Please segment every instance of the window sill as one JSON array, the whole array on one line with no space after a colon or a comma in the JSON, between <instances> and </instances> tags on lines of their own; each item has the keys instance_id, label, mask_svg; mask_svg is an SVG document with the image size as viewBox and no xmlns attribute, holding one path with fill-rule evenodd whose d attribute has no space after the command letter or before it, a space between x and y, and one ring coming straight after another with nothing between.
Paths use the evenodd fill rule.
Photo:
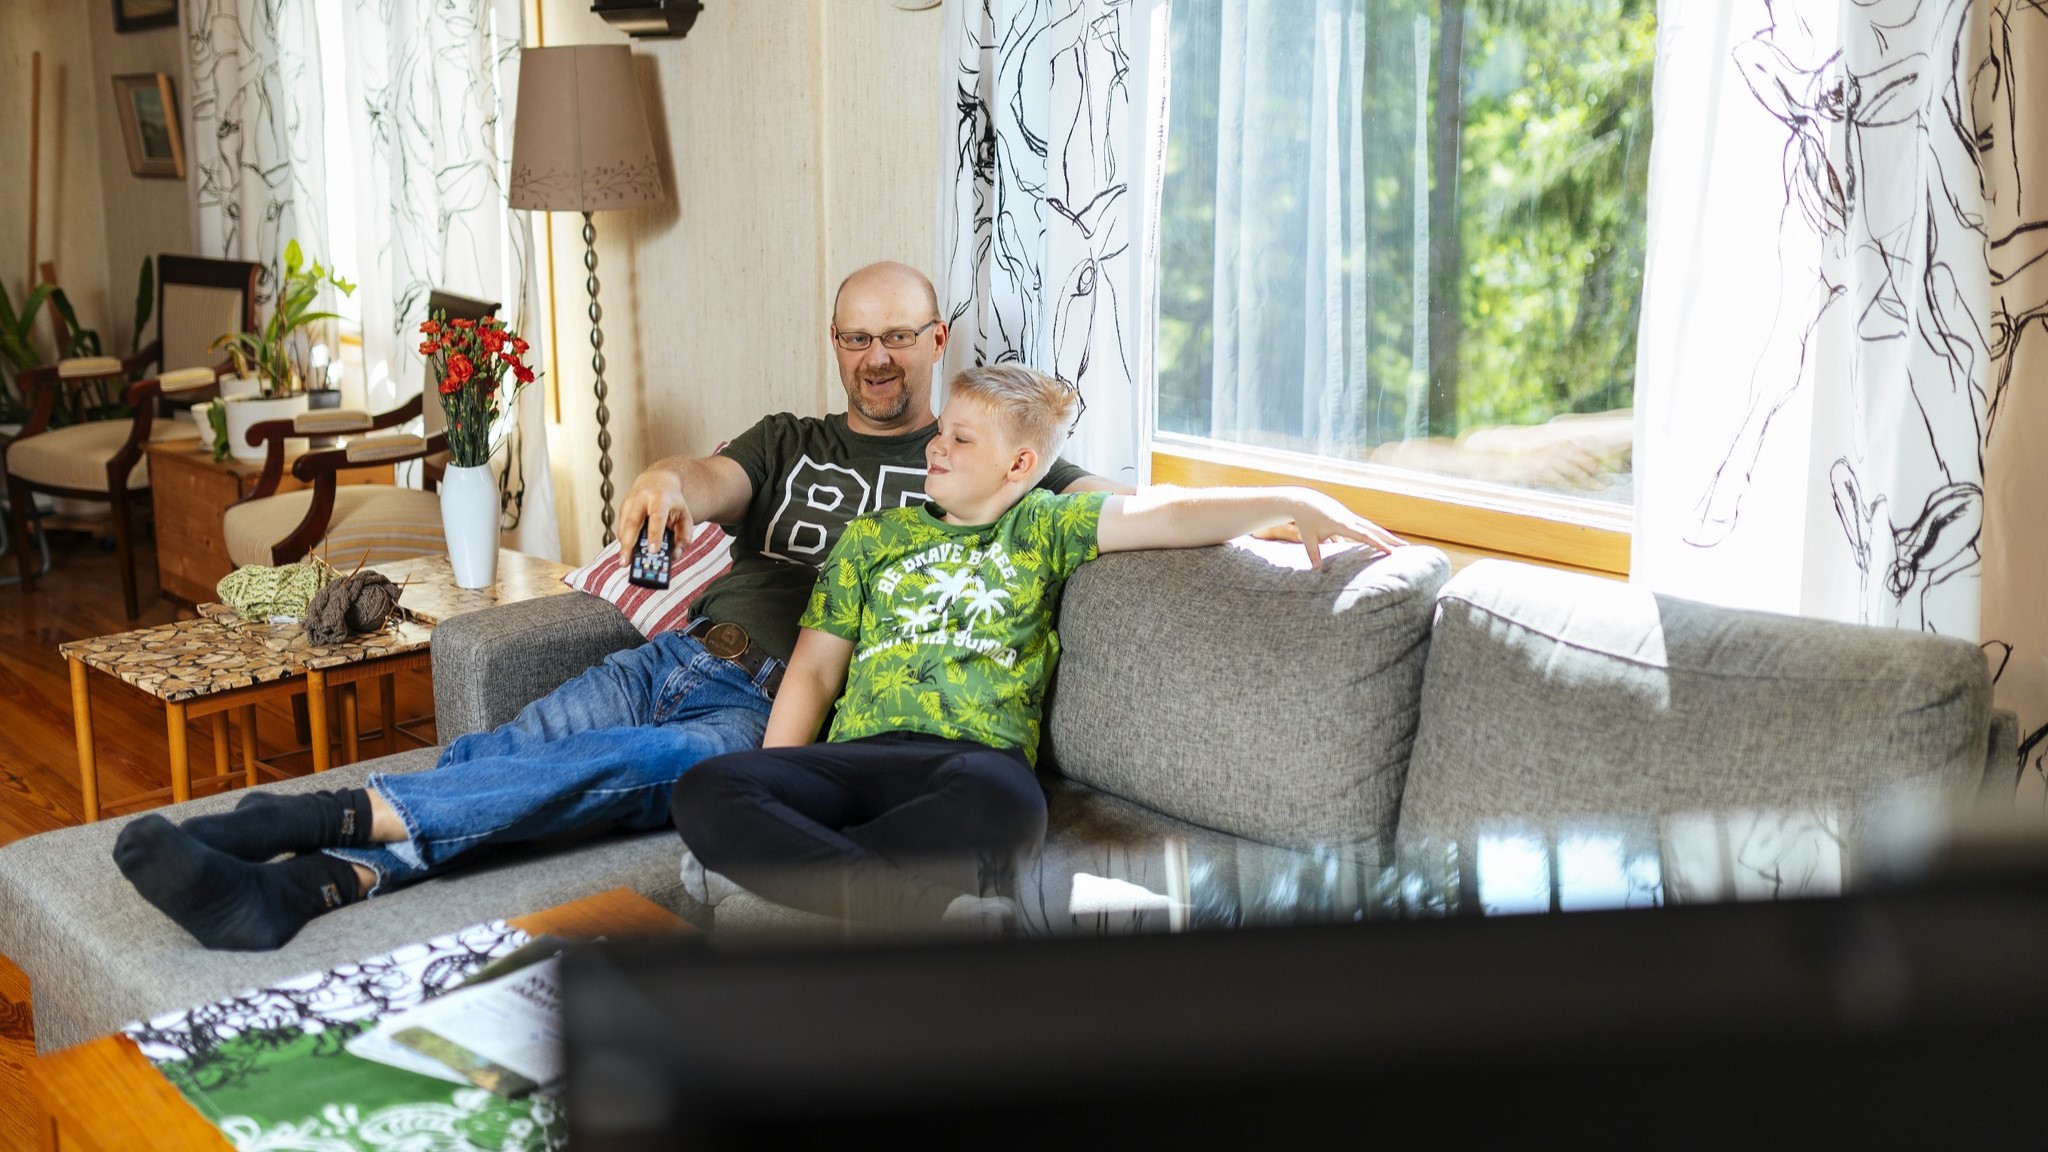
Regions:
<instances>
[{"instance_id":1,"label":"window sill","mask_svg":"<svg viewBox=\"0 0 2048 1152\"><path fill-rule=\"evenodd\" d=\"M1310 456L1162 433L1155 435L1152 460L1153 482L1186 486L1300 484L1322 491L1406 539L1438 545L1466 560L1482 555L1535 562L1625 579L1629 569L1632 509L1377 466L1344 464Z\"/></svg>"}]
</instances>

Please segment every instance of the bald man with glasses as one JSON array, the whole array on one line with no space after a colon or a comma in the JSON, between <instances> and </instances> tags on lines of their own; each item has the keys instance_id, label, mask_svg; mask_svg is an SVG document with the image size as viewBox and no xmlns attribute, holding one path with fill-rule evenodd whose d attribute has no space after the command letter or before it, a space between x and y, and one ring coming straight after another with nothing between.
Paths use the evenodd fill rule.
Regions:
<instances>
[{"instance_id":1,"label":"bald man with glasses","mask_svg":"<svg viewBox=\"0 0 2048 1152\"><path fill-rule=\"evenodd\" d=\"M930 280L907 265L880 262L850 274L836 293L830 336L849 407L844 414L767 416L712 457L663 459L638 476L620 506L620 540L670 531L677 548L707 519L732 534L732 569L704 590L690 625L608 658L493 731L461 737L426 772L371 775L364 788L291 795L251 792L234 811L175 825L153 814L130 823L117 842L114 858L141 894L210 949L265 950L279 948L315 915L444 872L481 848L538 839L604 823L637 833L669 825L672 785L688 768L711 756L758 747L820 565L847 524L861 513L923 501L926 443L937 429L930 391L948 336ZM1039 485L1053 491L1130 491L1060 460Z\"/></svg>"}]
</instances>

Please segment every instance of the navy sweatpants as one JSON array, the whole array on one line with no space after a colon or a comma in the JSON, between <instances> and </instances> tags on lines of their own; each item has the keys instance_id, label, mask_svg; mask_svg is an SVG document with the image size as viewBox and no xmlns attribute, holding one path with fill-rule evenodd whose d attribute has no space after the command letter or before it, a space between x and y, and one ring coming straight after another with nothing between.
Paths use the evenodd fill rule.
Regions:
<instances>
[{"instance_id":1,"label":"navy sweatpants","mask_svg":"<svg viewBox=\"0 0 2048 1152\"><path fill-rule=\"evenodd\" d=\"M674 787L672 815L681 836L703 866L777 903L836 917L921 923L933 922L959 894L997 895L1013 874L1017 856L1036 850L1046 830L1046 798L1022 752L915 733L895 733L850 741L730 753L705 760L684 773Z\"/></svg>"}]
</instances>

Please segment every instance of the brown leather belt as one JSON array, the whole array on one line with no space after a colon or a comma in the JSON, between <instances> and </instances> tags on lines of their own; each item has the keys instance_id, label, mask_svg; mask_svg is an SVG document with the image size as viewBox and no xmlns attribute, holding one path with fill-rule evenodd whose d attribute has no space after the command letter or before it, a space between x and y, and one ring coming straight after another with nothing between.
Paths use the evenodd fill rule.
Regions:
<instances>
[{"instance_id":1,"label":"brown leather belt","mask_svg":"<svg viewBox=\"0 0 2048 1152\"><path fill-rule=\"evenodd\" d=\"M699 639L709 654L734 664L751 678L757 678L764 664L775 662L776 666L760 686L771 700L775 695L783 678L784 666L752 640L740 625L729 623L715 623L708 618L700 617L689 624L684 631L685 635Z\"/></svg>"}]
</instances>

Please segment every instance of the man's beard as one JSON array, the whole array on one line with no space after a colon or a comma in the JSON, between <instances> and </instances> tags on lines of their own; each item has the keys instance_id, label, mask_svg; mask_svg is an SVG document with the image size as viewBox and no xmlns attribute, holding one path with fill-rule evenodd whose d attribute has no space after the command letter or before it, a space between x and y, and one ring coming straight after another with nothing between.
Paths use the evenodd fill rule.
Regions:
<instances>
[{"instance_id":1,"label":"man's beard","mask_svg":"<svg viewBox=\"0 0 2048 1152\"><path fill-rule=\"evenodd\" d=\"M907 411L910 401L910 391L899 377L896 394L891 398L883 398L876 401L869 401L864 380L850 398L853 405L867 421L877 424L887 424L901 418Z\"/></svg>"}]
</instances>

